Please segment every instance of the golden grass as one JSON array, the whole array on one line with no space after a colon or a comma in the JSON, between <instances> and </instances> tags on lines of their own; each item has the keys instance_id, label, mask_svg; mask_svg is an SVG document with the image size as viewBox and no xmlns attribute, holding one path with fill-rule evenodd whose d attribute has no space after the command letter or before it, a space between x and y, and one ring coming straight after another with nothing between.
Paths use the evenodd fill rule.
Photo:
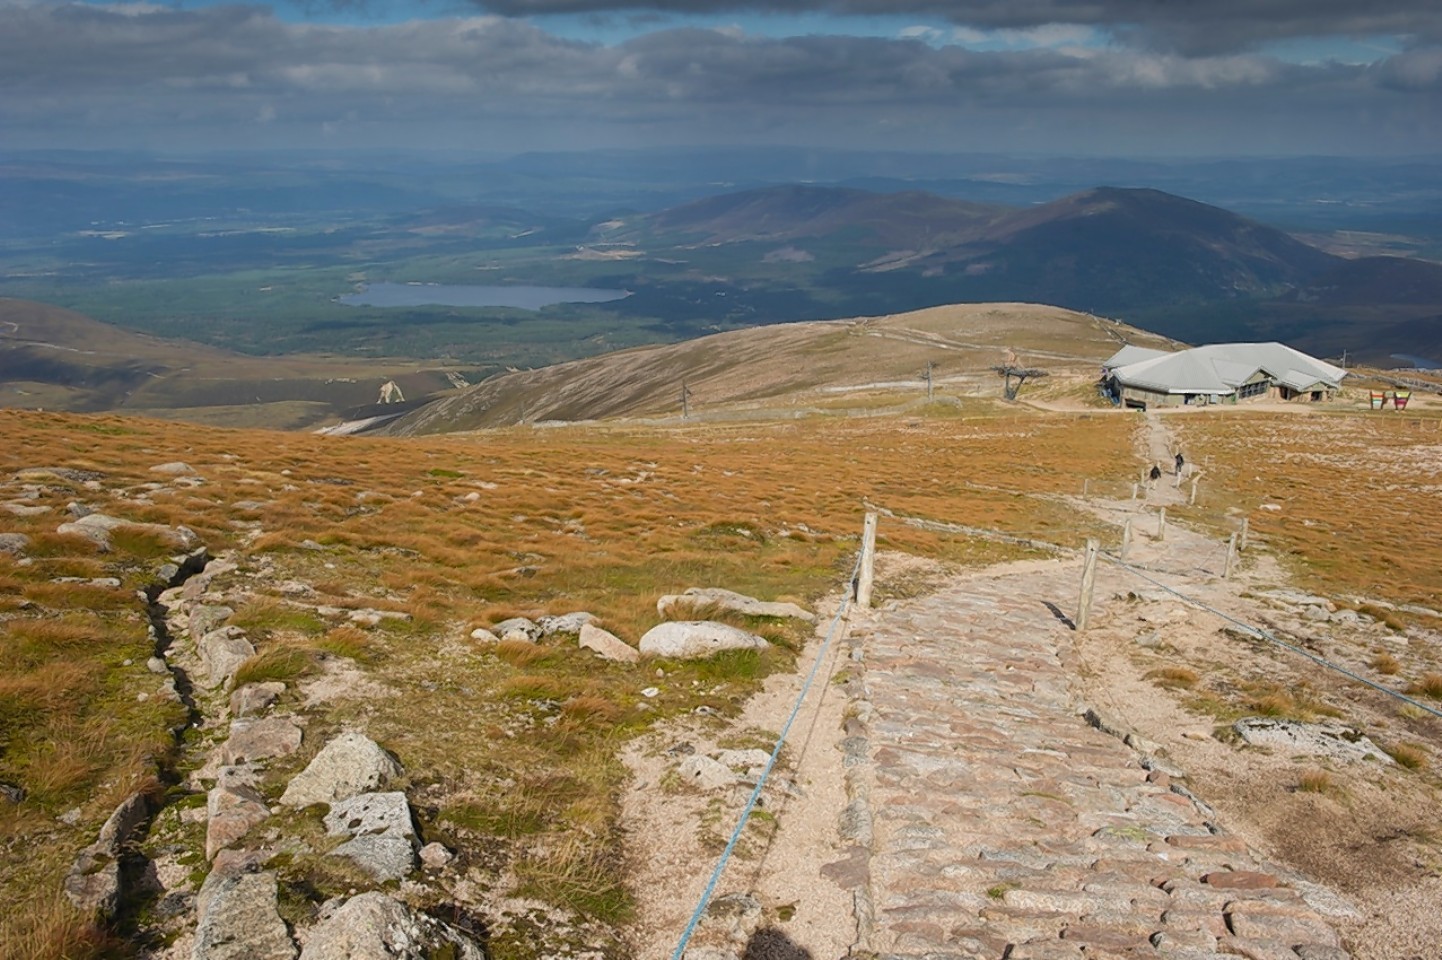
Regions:
<instances>
[{"instance_id":1,"label":"golden grass","mask_svg":"<svg viewBox=\"0 0 1442 960\"><path fill-rule=\"evenodd\" d=\"M1247 513L1253 535L1267 541L1279 556L1292 559L1305 580L1333 595L1360 594L1401 603L1433 603L1442 592L1442 564L1433 545L1442 543L1442 512L1419 508L1442 481L1442 464L1435 433L1418 431L1405 418L1365 414L1295 414L1240 409L1172 419L1193 464L1206 464L1201 499L1221 506L1225 500ZM1405 625L1395 613L1362 609L1397 630Z\"/></svg>"},{"instance_id":2,"label":"golden grass","mask_svg":"<svg viewBox=\"0 0 1442 960\"><path fill-rule=\"evenodd\" d=\"M1388 753L1399 766L1412 771L1422 771L1428 766L1428 755L1425 748L1419 744L1409 743L1397 743L1386 748Z\"/></svg>"},{"instance_id":3,"label":"golden grass","mask_svg":"<svg viewBox=\"0 0 1442 960\"><path fill-rule=\"evenodd\" d=\"M1325 770L1312 770L1304 772L1300 777L1296 789L1301 792L1323 794L1331 792L1334 788L1333 777Z\"/></svg>"},{"instance_id":4,"label":"golden grass","mask_svg":"<svg viewBox=\"0 0 1442 960\"><path fill-rule=\"evenodd\" d=\"M206 477L207 484L126 503L126 517L194 528L215 553L233 549L243 564L272 563L274 577L312 583L322 603L408 612L411 621L385 620L376 628L334 627L276 597L239 604L233 618L261 647L236 680L291 679L315 668L319 652L385 666L373 675L403 693L366 705L372 734L396 750L414 776L442 793L440 824L472 831L483 846L499 835L511 840L506 868L523 889L560 907L615 921L629 911L614 828L623 770L615 754L628 735L655 719L707 706L734 715L766 674L790 668L810 627L740 622L778 642L773 650L635 667L602 662L571 644L467 646L459 662L439 652L468 625L586 609L631 643L658 621L655 599L691 586L722 586L765 598L811 603L846 580L868 501L906 514L1072 544L1106 532L1056 496L1130 481L1131 419L1037 415L970 404L915 413L907 420L822 418L773 424L498 432L484 437L404 441L197 429L174 423L0 411L0 479L37 462L101 472L103 489L82 494L100 508L117 492L158 481L149 466L182 458ZM155 679L117 664L149 655L138 607L78 613L84 592L45 583L51 576L121 576L128 590L160 557L160 544L140 537L105 555L83 538L59 537L50 518L13 524L34 539L30 568L0 558L0 596L37 599L43 609L10 621L0 659L0 707L25 714L27 738L84 740L94 711L110 711L117 719L87 750L32 752L27 762L48 800L33 802L13 846L38 845L65 862L104 819L102 783L133 783L165 743L170 707L134 701ZM1021 556L1015 549L883 520L880 546L967 564ZM80 828L52 838L56 805L94 794ZM17 863L4 860L0 897L21 889ZM338 724L350 706L318 709L317 723ZM639 689L655 684L666 691L641 710ZM13 777L15 757L0 755L0 774Z\"/></svg>"}]
</instances>

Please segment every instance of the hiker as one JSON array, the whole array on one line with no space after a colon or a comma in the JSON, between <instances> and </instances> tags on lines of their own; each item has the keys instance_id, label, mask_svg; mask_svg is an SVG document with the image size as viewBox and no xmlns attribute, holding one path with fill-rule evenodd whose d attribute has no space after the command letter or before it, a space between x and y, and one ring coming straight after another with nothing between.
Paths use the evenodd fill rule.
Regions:
<instances>
[{"instance_id":1,"label":"hiker","mask_svg":"<svg viewBox=\"0 0 1442 960\"><path fill-rule=\"evenodd\" d=\"M1149 474L1149 479L1154 482L1160 479L1161 473L1159 466L1157 464L1153 464Z\"/></svg>"},{"instance_id":2,"label":"hiker","mask_svg":"<svg viewBox=\"0 0 1442 960\"><path fill-rule=\"evenodd\" d=\"M1176 476L1181 477L1185 462L1182 452L1178 451L1175 456L1175 464Z\"/></svg>"}]
</instances>

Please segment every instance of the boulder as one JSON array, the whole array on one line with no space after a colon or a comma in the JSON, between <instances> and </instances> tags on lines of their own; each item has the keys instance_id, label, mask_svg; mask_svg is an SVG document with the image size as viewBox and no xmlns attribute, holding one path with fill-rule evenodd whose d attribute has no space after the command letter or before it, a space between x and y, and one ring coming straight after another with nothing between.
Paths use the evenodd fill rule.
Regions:
<instances>
[{"instance_id":1,"label":"boulder","mask_svg":"<svg viewBox=\"0 0 1442 960\"><path fill-rule=\"evenodd\" d=\"M677 772L684 781L702 790L712 791L733 786L739 782L739 778L730 768L716 760L702 755L691 755L682 760L677 768Z\"/></svg>"},{"instance_id":2,"label":"boulder","mask_svg":"<svg viewBox=\"0 0 1442 960\"><path fill-rule=\"evenodd\" d=\"M536 642L541 638L542 634L541 628L535 623L524 617L509 618L492 626L492 632L502 641Z\"/></svg>"},{"instance_id":3,"label":"boulder","mask_svg":"<svg viewBox=\"0 0 1442 960\"><path fill-rule=\"evenodd\" d=\"M239 718L260 714L274 704L285 689L285 684L278 681L271 681L261 683L247 684L233 691L230 698L230 708L233 715Z\"/></svg>"},{"instance_id":4,"label":"boulder","mask_svg":"<svg viewBox=\"0 0 1442 960\"><path fill-rule=\"evenodd\" d=\"M0 533L0 554L6 554L17 557L23 556L31 541L28 536L18 533Z\"/></svg>"},{"instance_id":5,"label":"boulder","mask_svg":"<svg viewBox=\"0 0 1442 960\"><path fill-rule=\"evenodd\" d=\"M420 849L419 855L422 866L428 871L440 871L450 864L454 859L455 855L440 842L430 842Z\"/></svg>"},{"instance_id":6,"label":"boulder","mask_svg":"<svg viewBox=\"0 0 1442 960\"><path fill-rule=\"evenodd\" d=\"M689 588L681 595L669 595L661 597L657 603L658 614L668 618L675 614L684 615L698 609L713 608L750 616L777 618L794 618L815 623L815 615L794 603L764 601L721 588Z\"/></svg>"},{"instance_id":7,"label":"boulder","mask_svg":"<svg viewBox=\"0 0 1442 960\"><path fill-rule=\"evenodd\" d=\"M151 813L150 802L144 794L136 793L121 803L102 826L95 843L80 851L63 882L64 891L73 904L84 913L108 919L114 916L122 894L122 877L119 864L123 848L134 840Z\"/></svg>"},{"instance_id":8,"label":"boulder","mask_svg":"<svg viewBox=\"0 0 1442 960\"><path fill-rule=\"evenodd\" d=\"M263 718L242 718L232 721L229 736L221 751L222 763L230 765L290 755L298 749L302 741L302 731L291 718L282 716Z\"/></svg>"},{"instance_id":9,"label":"boulder","mask_svg":"<svg viewBox=\"0 0 1442 960\"><path fill-rule=\"evenodd\" d=\"M486 960L486 951L468 935L432 917L416 912L380 892L372 891L353 897L311 930L300 960L429 960L444 956L451 960Z\"/></svg>"},{"instance_id":10,"label":"boulder","mask_svg":"<svg viewBox=\"0 0 1442 960\"><path fill-rule=\"evenodd\" d=\"M494 644L499 642L499 638L496 634L489 630L484 628L476 628L470 632L470 638L480 642Z\"/></svg>"},{"instance_id":11,"label":"boulder","mask_svg":"<svg viewBox=\"0 0 1442 960\"><path fill-rule=\"evenodd\" d=\"M675 621L660 624L648 631L641 639L638 646L641 654L682 659L704 658L725 650L746 649L764 649L770 646L765 639L735 627L710 621Z\"/></svg>"},{"instance_id":12,"label":"boulder","mask_svg":"<svg viewBox=\"0 0 1442 960\"><path fill-rule=\"evenodd\" d=\"M16 516L26 517L42 515L50 511L49 506L30 504L18 501L11 501L0 505L6 510Z\"/></svg>"},{"instance_id":13,"label":"boulder","mask_svg":"<svg viewBox=\"0 0 1442 960\"><path fill-rule=\"evenodd\" d=\"M559 634L568 635L578 635L584 626L595 621L597 617L587 612L573 612L565 615L541 617L537 622L542 638L549 638Z\"/></svg>"},{"instance_id":14,"label":"boulder","mask_svg":"<svg viewBox=\"0 0 1442 960\"><path fill-rule=\"evenodd\" d=\"M252 828L268 818L269 812L263 797L253 786L232 778L223 769L220 781L208 794L207 803L206 858L213 859L218 852L244 837Z\"/></svg>"},{"instance_id":15,"label":"boulder","mask_svg":"<svg viewBox=\"0 0 1442 960\"><path fill-rule=\"evenodd\" d=\"M208 676L207 686L214 688L222 685L232 678L239 666L255 654L255 648L245 636L244 631L237 627L226 626L205 634L197 642L197 649Z\"/></svg>"},{"instance_id":16,"label":"boulder","mask_svg":"<svg viewBox=\"0 0 1442 960\"><path fill-rule=\"evenodd\" d=\"M373 741L359 733L343 733L326 745L303 771L291 780L280 800L284 806L303 807L318 803L332 804L382 787L403 773L401 766L385 751Z\"/></svg>"},{"instance_id":17,"label":"boulder","mask_svg":"<svg viewBox=\"0 0 1442 960\"><path fill-rule=\"evenodd\" d=\"M639 660L639 651L605 630L587 623L580 627L578 644L580 648L592 650L603 659L624 662L635 662Z\"/></svg>"},{"instance_id":18,"label":"boulder","mask_svg":"<svg viewBox=\"0 0 1442 960\"><path fill-rule=\"evenodd\" d=\"M233 609L227 606L206 604L195 604L190 609L188 615L188 628L192 637L200 637L222 626L234 613Z\"/></svg>"},{"instance_id":19,"label":"boulder","mask_svg":"<svg viewBox=\"0 0 1442 960\"><path fill-rule=\"evenodd\" d=\"M1386 764L1393 762L1389 755L1358 730L1335 721L1309 724L1296 721L1265 717L1250 717L1237 720L1233 728L1246 743L1281 750L1291 755L1322 756L1345 762L1373 760Z\"/></svg>"},{"instance_id":20,"label":"boulder","mask_svg":"<svg viewBox=\"0 0 1442 960\"><path fill-rule=\"evenodd\" d=\"M149 471L155 473L170 476L194 476L198 474L191 466L183 462L177 461L152 466Z\"/></svg>"},{"instance_id":21,"label":"boulder","mask_svg":"<svg viewBox=\"0 0 1442 960\"><path fill-rule=\"evenodd\" d=\"M361 794L335 803L324 819L328 834L348 836L354 838L331 851L331 855L350 859L380 882L401 879L413 871L417 864L417 840L408 803L403 792L386 792Z\"/></svg>"},{"instance_id":22,"label":"boulder","mask_svg":"<svg viewBox=\"0 0 1442 960\"><path fill-rule=\"evenodd\" d=\"M197 897L198 920L192 954L193 960L294 960L298 952L277 909L277 885L274 873L244 873L232 874L216 869L208 876Z\"/></svg>"},{"instance_id":23,"label":"boulder","mask_svg":"<svg viewBox=\"0 0 1442 960\"><path fill-rule=\"evenodd\" d=\"M77 534L88 538L102 549L109 549L112 532L118 529L125 529L153 535L179 549L189 551L200 545L199 537L184 526L170 527L159 524L126 520L99 513L91 513L74 521L59 525L57 532L61 534Z\"/></svg>"}]
</instances>

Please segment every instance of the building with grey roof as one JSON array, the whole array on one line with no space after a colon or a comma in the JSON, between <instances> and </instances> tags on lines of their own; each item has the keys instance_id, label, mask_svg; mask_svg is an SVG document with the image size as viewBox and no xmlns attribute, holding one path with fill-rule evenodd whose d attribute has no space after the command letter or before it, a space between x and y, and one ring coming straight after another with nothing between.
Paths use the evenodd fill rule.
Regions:
<instances>
[{"instance_id":1,"label":"building with grey roof","mask_svg":"<svg viewBox=\"0 0 1442 960\"><path fill-rule=\"evenodd\" d=\"M1261 399L1319 401L1334 398L1346 371L1277 342L1216 344L1169 352L1126 345L1103 364L1102 387L1115 402L1125 407L1143 409L1158 407L1227 403Z\"/></svg>"}]
</instances>

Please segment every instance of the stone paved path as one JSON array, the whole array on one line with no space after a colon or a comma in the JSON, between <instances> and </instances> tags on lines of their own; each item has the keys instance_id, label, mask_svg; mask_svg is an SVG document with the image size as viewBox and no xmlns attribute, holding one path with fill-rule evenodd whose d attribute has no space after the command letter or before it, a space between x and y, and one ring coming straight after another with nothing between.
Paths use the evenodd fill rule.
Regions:
<instances>
[{"instance_id":1,"label":"stone paved path","mask_svg":"<svg viewBox=\"0 0 1442 960\"><path fill-rule=\"evenodd\" d=\"M854 627L865 661L868 802L872 824L869 867L872 922L862 925L862 947L886 958L1029 960L1154 957L1200 960L1237 955L1263 960L1345 960L1349 955L1327 917L1327 892L1258 859L1175 779L1181 774L1088 723L1071 681L1072 631L1047 604L1070 611L1075 606L1079 564L1062 562L1042 569L958 581L937 594L874 613Z\"/></svg>"}]
</instances>

